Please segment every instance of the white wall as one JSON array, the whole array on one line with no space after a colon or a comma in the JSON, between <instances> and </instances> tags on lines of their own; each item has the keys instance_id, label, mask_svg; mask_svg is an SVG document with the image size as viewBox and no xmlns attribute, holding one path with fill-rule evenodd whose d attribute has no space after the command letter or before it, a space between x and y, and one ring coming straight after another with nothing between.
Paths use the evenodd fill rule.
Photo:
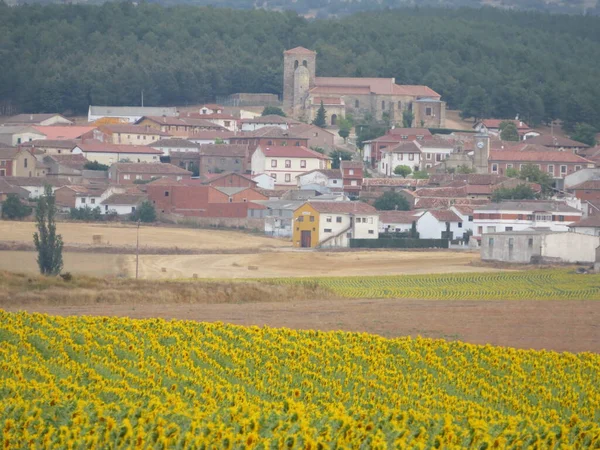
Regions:
<instances>
[{"instance_id":1,"label":"white wall","mask_svg":"<svg viewBox=\"0 0 600 450\"><path fill-rule=\"evenodd\" d=\"M258 182L257 187L263 189L268 189L273 190L275 186L275 182L273 178L270 176L266 174L261 174L253 177L252 176L252 180Z\"/></svg>"},{"instance_id":2,"label":"white wall","mask_svg":"<svg viewBox=\"0 0 600 450\"><path fill-rule=\"evenodd\" d=\"M83 196L76 196L75 208L83 208L88 207L92 209L96 207L102 208L101 201L101 196L91 196L87 197Z\"/></svg>"},{"instance_id":3,"label":"white wall","mask_svg":"<svg viewBox=\"0 0 600 450\"><path fill-rule=\"evenodd\" d=\"M335 214L321 213L319 223L319 244L325 248L334 247L349 247L349 238L372 239L377 239L379 226L378 215L374 214L352 216L349 214ZM340 233L340 235L322 244L325 240ZM341 222L337 222L337 217L341 217ZM332 231L327 233L326 228ZM351 238L347 237L350 232ZM352 227L350 227L351 221L352 217Z\"/></svg>"},{"instance_id":4,"label":"white wall","mask_svg":"<svg viewBox=\"0 0 600 450\"><path fill-rule=\"evenodd\" d=\"M133 162L160 162L160 155L156 154L132 153L95 152L84 152L79 147L73 148L72 154L82 154L90 161L97 161L102 164L109 165L127 159Z\"/></svg>"},{"instance_id":5,"label":"white wall","mask_svg":"<svg viewBox=\"0 0 600 450\"><path fill-rule=\"evenodd\" d=\"M421 216L417 222L417 230L421 239L442 239L442 232L446 232L446 222L439 222L430 212L426 212ZM460 222L450 222L450 231L453 232L453 239L463 239L464 230L462 226L459 226Z\"/></svg>"},{"instance_id":6,"label":"white wall","mask_svg":"<svg viewBox=\"0 0 600 450\"><path fill-rule=\"evenodd\" d=\"M252 156L251 161L251 170L252 174L257 174L264 173L270 176L276 174L275 185L297 186L297 176L306 172L316 169L325 169L327 164L326 160L315 158L266 157L259 147ZM286 169L285 164L286 159L290 161L290 167ZM301 167L301 161L306 161L306 167ZM272 160L276 161L276 167L272 167ZM289 175L289 181L286 181L286 175Z\"/></svg>"},{"instance_id":7,"label":"white wall","mask_svg":"<svg viewBox=\"0 0 600 450\"><path fill-rule=\"evenodd\" d=\"M270 123L256 123L254 122L250 123L246 123L242 122L241 130L244 131L252 131L265 127L269 126L278 127L284 130L288 130L288 125L285 123L276 123L278 124Z\"/></svg>"},{"instance_id":8,"label":"white wall","mask_svg":"<svg viewBox=\"0 0 600 450\"><path fill-rule=\"evenodd\" d=\"M355 215L353 238L360 239L378 239L379 219L379 215Z\"/></svg>"},{"instance_id":9,"label":"white wall","mask_svg":"<svg viewBox=\"0 0 600 450\"><path fill-rule=\"evenodd\" d=\"M43 186L19 186L22 188L28 191L29 193L29 198L32 199L38 198L43 195L45 191L45 187ZM58 187L53 186L52 189L53 194L58 188Z\"/></svg>"},{"instance_id":10,"label":"white wall","mask_svg":"<svg viewBox=\"0 0 600 450\"><path fill-rule=\"evenodd\" d=\"M298 187L301 187L309 185L315 185L331 187L343 187L343 181L340 173L340 178L329 178L321 172L312 172L300 175L297 179Z\"/></svg>"},{"instance_id":11,"label":"white wall","mask_svg":"<svg viewBox=\"0 0 600 450\"><path fill-rule=\"evenodd\" d=\"M595 260L596 249L600 244L600 238L596 236L592 236L585 234L571 232L569 233L563 233L549 234L545 236L542 241L542 256L548 258L559 258L564 262L569 262L573 263L578 262L593 263Z\"/></svg>"},{"instance_id":12,"label":"white wall","mask_svg":"<svg viewBox=\"0 0 600 450\"><path fill-rule=\"evenodd\" d=\"M565 231L569 231L568 225L574 222L550 222L552 221L537 222L530 220L511 220L489 219L475 219L473 223L473 236L481 236L482 233L499 232L510 231L505 228L512 228L512 231L521 231L529 229L533 227L541 227L548 228L548 231L564 232ZM481 234L479 231L479 227L483 228Z\"/></svg>"},{"instance_id":13,"label":"white wall","mask_svg":"<svg viewBox=\"0 0 600 450\"><path fill-rule=\"evenodd\" d=\"M109 204L105 204L101 206L103 214L107 214L112 212L114 211L119 215L123 215L130 214L134 211L132 211L132 207L137 208L137 206L133 205L121 205Z\"/></svg>"},{"instance_id":14,"label":"white wall","mask_svg":"<svg viewBox=\"0 0 600 450\"><path fill-rule=\"evenodd\" d=\"M413 157L413 160L408 159L410 158L409 153L402 153L382 152L382 156L381 160L379 164L379 171L387 176L391 176L394 175L394 169L398 166L405 165L409 167L414 171L416 167L420 166L421 160L420 158L421 154L419 153L412 153Z\"/></svg>"},{"instance_id":15,"label":"white wall","mask_svg":"<svg viewBox=\"0 0 600 450\"><path fill-rule=\"evenodd\" d=\"M593 236L600 236L600 228L596 227L577 227L573 229L573 231L579 234L583 234Z\"/></svg>"}]
</instances>

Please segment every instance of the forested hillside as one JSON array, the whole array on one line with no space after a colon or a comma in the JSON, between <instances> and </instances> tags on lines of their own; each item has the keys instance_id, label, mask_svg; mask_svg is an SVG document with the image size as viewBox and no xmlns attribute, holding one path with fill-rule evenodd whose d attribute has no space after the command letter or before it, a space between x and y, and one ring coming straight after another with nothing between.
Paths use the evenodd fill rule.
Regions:
<instances>
[{"instance_id":1,"label":"forested hillside","mask_svg":"<svg viewBox=\"0 0 600 450\"><path fill-rule=\"evenodd\" d=\"M367 0L224 0L150 0L150 2L169 6L176 5L214 6L241 9L292 10L309 17L325 18L335 16L339 16L368 11L378 11L391 8L422 7L445 7L450 8L492 6L500 8L570 14L591 14L600 15L600 5L597 0ZM12 4L38 3L42 4L55 3L63 3L64 0L7 0L7 3ZM91 4L99 4L109 0L69 0L70 3Z\"/></svg>"},{"instance_id":2,"label":"forested hillside","mask_svg":"<svg viewBox=\"0 0 600 450\"><path fill-rule=\"evenodd\" d=\"M552 118L563 118L569 124L586 121L600 128L600 18L509 12L490 8L449 10L424 8L375 13L363 13L336 20L307 21L291 12L241 11L183 6L168 8L147 4L107 3L100 6L32 6L10 7L0 4L0 104L6 112L8 107L27 112L40 111L85 112L89 104L138 104L143 89L146 105L195 103L236 92L282 92L282 50L299 45L318 51L317 73L331 76L375 76L396 77L398 83L428 85L440 92L451 108L462 108L476 116L511 117L518 113L525 119L535 123Z\"/></svg>"}]
</instances>

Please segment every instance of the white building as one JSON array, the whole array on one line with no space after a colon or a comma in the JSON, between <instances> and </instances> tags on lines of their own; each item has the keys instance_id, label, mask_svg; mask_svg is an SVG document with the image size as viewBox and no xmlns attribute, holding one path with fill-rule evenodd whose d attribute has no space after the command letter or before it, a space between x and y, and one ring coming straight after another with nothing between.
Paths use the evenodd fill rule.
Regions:
<instances>
[{"instance_id":1,"label":"white building","mask_svg":"<svg viewBox=\"0 0 600 450\"><path fill-rule=\"evenodd\" d=\"M577 233L585 234L593 236L600 236L600 215L593 215L574 223L569 226L570 230L571 230Z\"/></svg>"},{"instance_id":2,"label":"white building","mask_svg":"<svg viewBox=\"0 0 600 450\"><path fill-rule=\"evenodd\" d=\"M257 174L266 173L274 179L276 186L297 186L297 176L306 172L317 169L328 169L331 158L302 146L276 146L263 148L259 146L251 157L251 171L253 175Z\"/></svg>"},{"instance_id":3,"label":"white building","mask_svg":"<svg viewBox=\"0 0 600 450\"><path fill-rule=\"evenodd\" d=\"M11 146L16 146L20 144L46 138L46 136L31 126L0 126L0 144Z\"/></svg>"},{"instance_id":4,"label":"white building","mask_svg":"<svg viewBox=\"0 0 600 450\"><path fill-rule=\"evenodd\" d=\"M276 189L275 188L275 180L269 175L264 173L252 176L252 180L256 182L257 182L257 188L272 190Z\"/></svg>"},{"instance_id":5,"label":"white building","mask_svg":"<svg viewBox=\"0 0 600 450\"><path fill-rule=\"evenodd\" d=\"M43 177L3 177L10 185L19 187L28 191L30 199L36 199L45 194L45 186L50 185L53 193L60 187L69 184L65 180Z\"/></svg>"},{"instance_id":6,"label":"white building","mask_svg":"<svg viewBox=\"0 0 600 450\"><path fill-rule=\"evenodd\" d=\"M463 238L464 232L463 223L459 216L452 210L429 210L419 217L416 227L419 234L419 239L449 239L454 240Z\"/></svg>"},{"instance_id":7,"label":"white building","mask_svg":"<svg viewBox=\"0 0 600 450\"><path fill-rule=\"evenodd\" d=\"M379 216L379 232L382 233L408 232L412 230L413 223L416 223L423 212L411 211L380 211Z\"/></svg>"},{"instance_id":8,"label":"white building","mask_svg":"<svg viewBox=\"0 0 600 450\"><path fill-rule=\"evenodd\" d=\"M101 204L101 210L103 214L108 214L115 213L118 215L125 215L134 213L141 203L147 199L147 195L140 193L122 192L124 193L114 193L102 199Z\"/></svg>"},{"instance_id":9,"label":"white building","mask_svg":"<svg viewBox=\"0 0 600 450\"><path fill-rule=\"evenodd\" d=\"M394 169L398 166L406 165L414 171L419 169L421 162L421 150L415 142L403 142L395 146L381 150L381 159L379 163L379 172L387 176L394 176Z\"/></svg>"},{"instance_id":10,"label":"white building","mask_svg":"<svg viewBox=\"0 0 600 450\"><path fill-rule=\"evenodd\" d=\"M189 140L183 139L174 138L172 139L163 139L148 145L153 148L160 150L164 156L170 156L172 152L193 152L198 153L200 145Z\"/></svg>"},{"instance_id":11,"label":"white building","mask_svg":"<svg viewBox=\"0 0 600 450\"><path fill-rule=\"evenodd\" d=\"M481 260L488 260L519 263L595 263L597 250L600 246L600 237L576 232L559 232L528 230L526 231L513 231L493 233L487 233L482 237L481 248Z\"/></svg>"},{"instance_id":12,"label":"white building","mask_svg":"<svg viewBox=\"0 0 600 450\"><path fill-rule=\"evenodd\" d=\"M10 117L3 122L3 125L32 125L46 126L57 125L74 125L74 122L59 114L44 113L42 114L21 114Z\"/></svg>"},{"instance_id":13,"label":"white building","mask_svg":"<svg viewBox=\"0 0 600 450\"><path fill-rule=\"evenodd\" d=\"M265 116L261 116L251 119L241 119L241 131L253 131L267 126L274 127L278 127L284 130L289 130L289 125L290 119L288 119L278 115L269 115Z\"/></svg>"},{"instance_id":14,"label":"white building","mask_svg":"<svg viewBox=\"0 0 600 450\"><path fill-rule=\"evenodd\" d=\"M110 118L119 119L124 123L134 123L142 117L145 116L156 116L177 117L179 114L176 107L140 107L118 106L91 106L90 104L88 112L88 122L94 122L102 118Z\"/></svg>"},{"instance_id":15,"label":"white building","mask_svg":"<svg viewBox=\"0 0 600 450\"><path fill-rule=\"evenodd\" d=\"M199 109L199 113L202 115L223 114L224 110L223 106L216 104L204 104L206 105L202 105Z\"/></svg>"},{"instance_id":16,"label":"white building","mask_svg":"<svg viewBox=\"0 0 600 450\"><path fill-rule=\"evenodd\" d=\"M569 225L582 219L583 212L560 202L524 200L520 201L507 201L474 207L473 236L479 237L486 233L491 233L507 231L520 231L534 229L549 231L568 231Z\"/></svg>"},{"instance_id":17,"label":"white building","mask_svg":"<svg viewBox=\"0 0 600 450\"><path fill-rule=\"evenodd\" d=\"M78 144L72 151L72 154L82 154L90 161L96 161L102 164L110 165L116 162L159 162L163 151L147 146L119 145L99 142L97 141L86 141Z\"/></svg>"},{"instance_id":18,"label":"white building","mask_svg":"<svg viewBox=\"0 0 600 450\"><path fill-rule=\"evenodd\" d=\"M420 169L425 170L430 168L448 158L454 151L454 146L451 142L435 139L424 141L416 141L414 142L421 151L421 160Z\"/></svg>"},{"instance_id":19,"label":"white building","mask_svg":"<svg viewBox=\"0 0 600 450\"><path fill-rule=\"evenodd\" d=\"M474 211L472 206L464 205L452 205L449 209L455 213L459 217L462 223L463 234L469 231L473 234L474 222Z\"/></svg>"},{"instance_id":20,"label":"white building","mask_svg":"<svg viewBox=\"0 0 600 450\"><path fill-rule=\"evenodd\" d=\"M299 189L308 188L313 188L313 186L321 186L329 188L334 188L343 189L343 179L341 170L337 169L315 169L297 176L297 185Z\"/></svg>"}]
</instances>

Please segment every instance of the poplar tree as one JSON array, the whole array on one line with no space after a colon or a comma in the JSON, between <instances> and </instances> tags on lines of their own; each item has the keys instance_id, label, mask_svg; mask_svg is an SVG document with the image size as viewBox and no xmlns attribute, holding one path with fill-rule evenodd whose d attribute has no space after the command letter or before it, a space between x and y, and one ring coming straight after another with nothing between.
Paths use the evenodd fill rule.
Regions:
<instances>
[{"instance_id":1,"label":"poplar tree","mask_svg":"<svg viewBox=\"0 0 600 450\"><path fill-rule=\"evenodd\" d=\"M55 197L50 186L46 184L44 195L40 197L36 211L36 226L38 230L33 236L35 246L38 252L38 258L37 260L41 275L58 275L61 271L63 267L62 251L63 247L63 243L62 236L56 234L56 224L55 220L56 210Z\"/></svg>"},{"instance_id":2,"label":"poplar tree","mask_svg":"<svg viewBox=\"0 0 600 450\"><path fill-rule=\"evenodd\" d=\"M313 125L323 128L327 127L326 126L326 111L324 107L323 101L321 101L320 108L318 109L316 118L313 121Z\"/></svg>"}]
</instances>

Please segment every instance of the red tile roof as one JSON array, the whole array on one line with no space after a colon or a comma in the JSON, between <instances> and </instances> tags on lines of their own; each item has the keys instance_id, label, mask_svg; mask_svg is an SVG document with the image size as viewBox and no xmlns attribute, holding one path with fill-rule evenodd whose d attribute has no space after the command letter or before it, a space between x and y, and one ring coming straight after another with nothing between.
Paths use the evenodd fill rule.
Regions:
<instances>
[{"instance_id":1,"label":"red tile roof","mask_svg":"<svg viewBox=\"0 0 600 450\"><path fill-rule=\"evenodd\" d=\"M236 136L234 132L223 130L205 130L201 131L198 131L188 135L187 140L212 140L218 138L224 139L228 139L231 137Z\"/></svg>"},{"instance_id":2,"label":"red tile roof","mask_svg":"<svg viewBox=\"0 0 600 450\"><path fill-rule=\"evenodd\" d=\"M150 174L165 175L191 175L192 172L171 164L161 163L115 163L111 165L111 169L115 169L121 172L128 173Z\"/></svg>"},{"instance_id":3,"label":"red tile roof","mask_svg":"<svg viewBox=\"0 0 600 450\"><path fill-rule=\"evenodd\" d=\"M314 51L301 46L299 46L292 49L285 50L283 54L288 54L292 53L297 54L308 54L312 55L317 53Z\"/></svg>"},{"instance_id":4,"label":"red tile roof","mask_svg":"<svg viewBox=\"0 0 600 450\"><path fill-rule=\"evenodd\" d=\"M530 126L524 122L518 120L504 119L485 119L480 122L487 127L485 128L499 129L501 123L507 121L505 122L510 122L514 123L518 130L530 129Z\"/></svg>"},{"instance_id":5,"label":"red tile roof","mask_svg":"<svg viewBox=\"0 0 600 450\"><path fill-rule=\"evenodd\" d=\"M572 190L600 190L600 180L588 180L586 181L581 183L570 187L567 189Z\"/></svg>"},{"instance_id":6,"label":"red tile roof","mask_svg":"<svg viewBox=\"0 0 600 450\"><path fill-rule=\"evenodd\" d=\"M408 142L401 142L397 145L392 147L388 147L381 150L381 152L392 153L421 153L421 149L420 149L415 142L412 141Z\"/></svg>"},{"instance_id":7,"label":"red tile roof","mask_svg":"<svg viewBox=\"0 0 600 450\"><path fill-rule=\"evenodd\" d=\"M400 211L380 211L379 221L383 223L397 223L408 224L418 220L419 217L414 215L414 212Z\"/></svg>"},{"instance_id":8,"label":"red tile roof","mask_svg":"<svg viewBox=\"0 0 600 450\"><path fill-rule=\"evenodd\" d=\"M470 216L468 215L473 215L473 210L474 212L473 206L465 205L453 205L453 206L460 214Z\"/></svg>"},{"instance_id":9,"label":"red tile roof","mask_svg":"<svg viewBox=\"0 0 600 450\"><path fill-rule=\"evenodd\" d=\"M380 186L385 187L389 186L392 187L410 187L425 186L428 184L428 180L424 179L404 179L399 177L397 178L365 178L363 182L363 186L368 187L378 187Z\"/></svg>"},{"instance_id":10,"label":"red tile roof","mask_svg":"<svg viewBox=\"0 0 600 450\"><path fill-rule=\"evenodd\" d=\"M146 119L151 121L160 125L173 126L196 127L210 129L219 129L226 130L225 128L207 120L198 118L180 118L176 117L154 116L143 116L135 123L140 123Z\"/></svg>"},{"instance_id":11,"label":"red tile roof","mask_svg":"<svg viewBox=\"0 0 600 450\"><path fill-rule=\"evenodd\" d=\"M322 154L307 148L303 146L271 146L269 147L261 148L262 152L268 157L280 157L303 158L314 158L326 160L329 160L330 158Z\"/></svg>"},{"instance_id":12,"label":"red tile roof","mask_svg":"<svg viewBox=\"0 0 600 450\"><path fill-rule=\"evenodd\" d=\"M436 219L441 222L461 222L462 220L456 213L451 210L445 209L447 210L439 210L436 209L427 211Z\"/></svg>"},{"instance_id":13,"label":"red tile roof","mask_svg":"<svg viewBox=\"0 0 600 450\"><path fill-rule=\"evenodd\" d=\"M80 138L83 135L92 131L98 127L92 126L70 126L34 126L33 128L39 132L45 135L47 140L68 140Z\"/></svg>"},{"instance_id":14,"label":"red tile roof","mask_svg":"<svg viewBox=\"0 0 600 450\"><path fill-rule=\"evenodd\" d=\"M467 186L460 187L449 187L427 188L423 188L415 190L415 195L421 198L425 197L438 198L466 197L467 193Z\"/></svg>"},{"instance_id":15,"label":"red tile roof","mask_svg":"<svg viewBox=\"0 0 600 450\"><path fill-rule=\"evenodd\" d=\"M199 146L199 154L203 156L221 156L226 157L245 158L248 153L248 144L203 144Z\"/></svg>"},{"instance_id":16,"label":"red tile roof","mask_svg":"<svg viewBox=\"0 0 600 450\"><path fill-rule=\"evenodd\" d=\"M152 135L165 136L169 136L169 133L147 126L136 125L130 124L109 124L107 125L102 125L97 128L103 131L107 131L111 133L118 133L141 134Z\"/></svg>"},{"instance_id":17,"label":"red tile roof","mask_svg":"<svg viewBox=\"0 0 600 450\"><path fill-rule=\"evenodd\" d=\"M526 143L530 144L534 144L541 145L547 147L572 147L585 148L589 147L588 145L568 138L558 136L546 135L542 135L526 139Z\"/></svg>"},{"instance_id":18,"label":"red tile roof","mask_svg":"<svg viewBox=\"0 0 600 450\"><path fill-rule=\"evenodd\" d=\"M341 98L339 97L315 97L313 100L313 104L320 105L321 101L324 105L342 105L343 103Z\"/></svg>"},{"instance_id":19,"label":"red tile roof","mask_svg":"<svg viewBox=\"0 0 600 450\"><path fill-rule=\"evenodd\" d=\"M404 135L427 136L431 137L432 136L430 132L427 128L393 128L388 131L387 135L395 136L398 135Z\"/></svg>"},{"instance_id":20,"label":"red tile roof","mask_svg":"<svg viewBox=\"0 0 600 450\"><path fill-rule=\"evenodd\" d=\"M582 227L596 227L600 228L600 215L593 215L579 221L575 223L569 225L569 227L573 228Z\"/></svg>"},{"instance_id":21,"label":"red tile roof","mask_svg":"<svg viewBox=\"0 0 600 450\"><path fill-rule=\"evenodd\" d=\"M357 214L377 214L377 210L372 206L364 202L356 201L349 202L345 201L335 201L331 202L319 201L311 201L310 204L315 210L321 213L344 214L348 214L352 213Z\"/></svg>"},{"instance_id":22,"label":"red tile roof","mask_svg":"<svg viewBox=\"0 0 600 450\"><path fill-rule=\"evenodd\" d=\"M489 160L491 162L502 161L513 162L511 161L522 162L529 162L533 163L551 162L579 163L582 164L594 164L593 162L567 151L547 151L543 152L539 151L521 151L499 150L491 150Z\"/></svg>"},{"instance_id":23,"label":"red tile roof","mask_svg":"<svg viewBox=\"0 0 600 450\"><path fill-rule=\"evenodd\" d=\"M127 145L121 145L89 140L81 143L76 146L84 152L95 153L128 153L163 155L162 151L147 146Z\"/></svg>"},{"instance_id":24,"label":"red tile roof","mask_svg":"<svg viewBox=\"0 0 600 450\"><path fill-rule=\"evenodd\" d=\"M240 123L268 123L283 124L287 124L291 122L295 122L295 120L277 115L271 114L272 115L260 116L255 118L249 119L242 119Z\"/></svg>"},{"instance_id":25,"label":"red tile roof","mask_svg":"<svg viewBox=\"0 0 600 450\"><path fill-rule=\"evenodd\" d=\"M364 166L363 162L359 161L341 161L340 166L341 169L360 169L364 168Z\"/></svg>"},{"instance_id":26,"label":"red tile roof","mask_svg":"<svg viewBox=\"0 0 600 450\"><path fill-rule=\"evenodd\" d=\"M436 99L440 98L439 94L426 86L412 85L397 85L394 78L366 78L344 77L315 77L315 84L316 88L310 90L314 93L314 89L323 88L334 88L334 93L345 94L349 94L348 88L368 88L369 92L380 95L402 95L422 97L430 97Z\"/></svg>"}]
</instances>

